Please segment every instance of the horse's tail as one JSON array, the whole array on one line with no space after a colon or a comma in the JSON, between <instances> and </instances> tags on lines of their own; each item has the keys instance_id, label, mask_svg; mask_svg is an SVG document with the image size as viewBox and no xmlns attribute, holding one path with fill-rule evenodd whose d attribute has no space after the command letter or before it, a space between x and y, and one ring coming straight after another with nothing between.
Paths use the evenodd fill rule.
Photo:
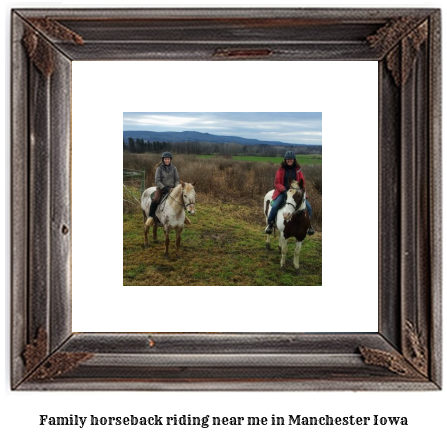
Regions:
<instances>
[{"instance_id":1,"label":"horse's tail","mask_svg":"<svg viewBox=\"0 0 447 438\"><path fill-rule=\"evenodd\" d=\"M266 217L268 217L268 213L270 201L268 200L266 200L265 203L265 210L264 212Z\"/></svg>"}]
</instances>

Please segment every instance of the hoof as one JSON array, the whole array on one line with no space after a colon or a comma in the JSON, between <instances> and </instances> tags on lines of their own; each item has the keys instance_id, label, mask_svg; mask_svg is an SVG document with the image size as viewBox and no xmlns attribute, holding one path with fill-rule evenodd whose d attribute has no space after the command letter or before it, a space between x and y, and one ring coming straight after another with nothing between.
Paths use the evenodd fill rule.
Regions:
<instances>
[{"instance_id":1,"label":"hoof","mask_svg":"<svg viewBox=\"0 0 447 438\"><path fill-rule=\"evenodd\" d=\"M142 249L146 249L150 247L150 245L146 243L145 243L143 244L142 245Z\"/></svg>"},{"instance_id":2,"label":"hoof","mask_svg":"<svg viewBox=\"0 0 447 438\"><path fill-rule=\"evenodd\" d=\"M158 240L154 240L153 242L156 244L160 243L162 241Z\"/></svg>"},{"instance_id":3,"label":"hoof","mask_svg":"<svg viewBox=\"0 0 447 438\"><path fill-rule=\"evenodd\" d=\"M267 249L265 250L270 250L271 248L271 247L270 243L266 243L265 247Z\"/></svg>"},{"instance_id":4,"label":"hoof","mask_svg":"<svg viewBox=\"0 0 447 438\"><path fill-rule=\"evenodd\" d=\"M299 268L295 268L295 274L296 276L300 275L300 269Z\"/></svg>"},{"instance_id":5,"label":"hoof","mask_svg":"<svg viewBox=\"0 0 447 438\"><path fill-rule=\"evenodd\" d=\"M167 260L170 260L170 258L169 254L165 254L164 258Z\"/></svg>"}]
</instances>

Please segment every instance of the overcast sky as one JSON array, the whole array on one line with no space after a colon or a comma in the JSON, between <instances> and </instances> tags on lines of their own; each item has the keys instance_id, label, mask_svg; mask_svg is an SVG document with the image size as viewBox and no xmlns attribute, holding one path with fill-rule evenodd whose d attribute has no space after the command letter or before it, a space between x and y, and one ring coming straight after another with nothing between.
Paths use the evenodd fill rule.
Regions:
<instances>
[{"instance_id":1,"label":"overcast sky","mask_svg":"<svg viewBox=\"0 0 447 438\"><path fill-rule=\"evenodd\" d=\"M278 141L295 144L322 145L322 112L242 112L238 113L232 112L209 112L205 113L187 112L168 113L164 112L124 112L123 117L123 130L155 131L159 132L172 131L176 132L189 131L195 131L217 135L230 135L259 140Z\"/></svg>"}]
</instances>

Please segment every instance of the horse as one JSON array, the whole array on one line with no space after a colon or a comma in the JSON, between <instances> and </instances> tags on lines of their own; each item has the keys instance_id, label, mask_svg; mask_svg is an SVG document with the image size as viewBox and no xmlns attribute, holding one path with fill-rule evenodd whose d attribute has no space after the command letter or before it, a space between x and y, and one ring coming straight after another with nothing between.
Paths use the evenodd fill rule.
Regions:
<instances>
[{"instance_id":1,"label":"horse","mask_svg":"<svg viewBox=\"0 0 447 438\"><path fill-rule=\"evenodd\" d=\"M165 238L164 242L165 246L165 258L169 260L169 234L170 230L175 229L176 233L176 258L178 258L179 249L181 240L181 234L183 230L186 216L185 211L192 215L195 215L195 182L189 183L181 181L181 183L171 190L164 201L160 202L155 214L153 229L153 238L154 242L158 242L157 237L157 230L160 223L163 228ZM143 212L144 224L144 246L148 248L148 242L147 235L150 227L147 223L151 200L151 194L156 191L156 187L150 187L143 192L141 199L141 207Z\"/></svg>"},{"instance_id":2,"label":"horse","mask_svg":"<svg viewBox=\"0 0 447 438\"><path fill-rule=\"evenodd\" d=\"M297 273L299 270L299 259L302 243L306 236L310 225L310 221L308 211L306 207L306 193L304 188L302 182L298 183L293 181L290 188L287 193L287 197L284 207L279 209L275 220L275 225L279 232L279 240L278 244L281 254L280 267L284 270L287 252L287 240L291 237L295 237L296 241L293 263ZM272 196L275 190L272 190L265 195L264 200L266 221L268 224L268 214L271 206ZM266 236L266 248L270 250L270 235Z\"/></svg>"}]
</instances>

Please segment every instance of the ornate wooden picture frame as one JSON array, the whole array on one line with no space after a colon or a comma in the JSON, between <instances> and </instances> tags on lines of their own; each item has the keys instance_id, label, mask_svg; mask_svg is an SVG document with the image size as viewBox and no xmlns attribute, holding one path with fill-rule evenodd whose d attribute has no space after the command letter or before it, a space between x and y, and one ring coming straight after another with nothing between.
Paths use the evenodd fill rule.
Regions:
<instances>
[{"instance_id":1,"label":"ornate wooden picture frame","mask_svg":"<svg viewBox=\"0 0 447 438\"><path fill-rule=\"evenodd\" d=\"M11 388L23 390L347 390L432 390L441 388L441 35L440 9L173 9L101 10L25 9L12 11L12 280L12 359ZM379 163L377 182L379 193L379 329L377 333L184 333L72 333L71 325L71 65L73 60L162 60L230 61L235 59L272 61L295 60L372 60L378 62L379 89Z\"/></svg>"}]
</instances>

